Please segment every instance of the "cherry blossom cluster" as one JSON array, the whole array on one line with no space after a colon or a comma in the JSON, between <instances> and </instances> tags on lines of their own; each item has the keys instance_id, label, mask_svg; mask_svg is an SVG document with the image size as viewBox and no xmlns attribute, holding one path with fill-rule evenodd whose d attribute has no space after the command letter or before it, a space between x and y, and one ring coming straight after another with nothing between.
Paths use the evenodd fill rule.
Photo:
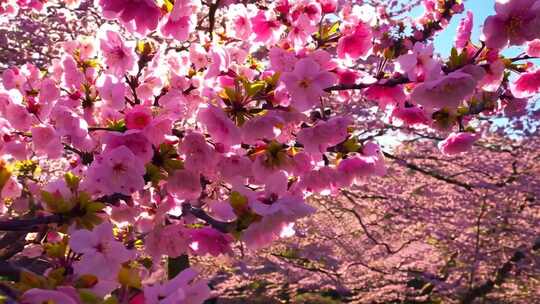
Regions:
<instances>
[{"instance_id":1,"label":"cherry blossom cluster","mask_svg":"<svg viewBox=\"0 0 540 304\"><path fill-rule=\"evenodd\" d=\"M460 0L424 0L425 12L418 20L398 20L382 6L363 5L348 1L234 1L162 0L96 0L95 4L105 20L94 36L81 36L57 44L62 53L45 68L29 63L3 71L0 89L0 176L2 231L27 231L29 241L21 255L47 260L47 270L41 274L19 268L8 295L24 303L201 303L212 294L205 280L184 260L188 257L232 255L237 251L262 249L281 237L294 235L294 222L316 212L306 199L313 195L334 195L351 186L369 184L370 177L386 175L385 152L367 133L374 112L389 125L434 130L444 136L438 147L445 157L467 152L482 135L479 125L484 117L525 113L536 94L540 93L540 73L531 60L540 54L540 0L513 0L496 2L496 14L486 19L480 45L470 41L474 15L469 11L461 22L450 58L436 56L431 39L465 8ZM13 14L19 5L40 12L46 1L10 1L1 4L2 14ZM524 47L524 55L506 58L501 51L510 46ZM66 1L77 8L79 1Z\"/></svg>"}]
</instances>

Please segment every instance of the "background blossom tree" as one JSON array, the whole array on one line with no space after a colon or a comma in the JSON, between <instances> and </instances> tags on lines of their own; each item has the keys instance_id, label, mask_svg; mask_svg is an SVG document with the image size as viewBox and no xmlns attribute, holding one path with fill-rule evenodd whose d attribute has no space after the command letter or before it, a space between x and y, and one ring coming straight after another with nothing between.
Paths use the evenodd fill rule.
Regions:
<instances>
[{"instance_id":1,"label":"background blossom tree","mask_svg":"<svg viewBox=\"0 0 540 304\"><path fill-rule=\"evenodd\" d=\"M489 301L530 303L538 298L539 237L537 125L540 76L535 62L540 34L540 0L495 1L495 13L478 25L473 12L464 13L449 57L440 57L432 41L465 8L461 0L391 1L266 1L132 0L66 1L9 0L0 2L1 61L0 108L0 300L9 303L210 303L230 300L303 303L351 301L361 303L468 303ZM480 42L471 38L474 27L482 27ZM424 13L414 20L410 15L419 6Z\"/></svg>"}]
</instances>

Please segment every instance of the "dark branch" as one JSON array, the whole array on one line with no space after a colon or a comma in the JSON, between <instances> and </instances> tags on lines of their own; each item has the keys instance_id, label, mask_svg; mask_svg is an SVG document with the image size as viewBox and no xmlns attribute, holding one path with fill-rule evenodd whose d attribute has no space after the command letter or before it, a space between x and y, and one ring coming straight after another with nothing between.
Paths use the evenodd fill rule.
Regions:
<instances>
[{"instance_id":1,"label":"dark branch","mask_svg":"<svg viewBox=\"0 0 540 304\"><path fill-rule=\"evenodd\" d=\"M199 208L193 207L188 203L183 203L182 206L182 214L190 214L202 220L208 224L213 228L223 233L228 233L232 231L237 223L231 222L225 222L214 219L203 210Z\"/></svg>"},{"instance_id":2,"label":"dark branch","mask_svg":"<svg viewBox=\"0 0 540 304\"><path fill-rule=\"evenodd\" d=\"M384 156L394 160L408 168L415 171L419 172L423 174L448 183L461 187L469 191L473 191L473 186L464 182L459 181L446 176L440 174L436 172L427 170L416 165L408 162L389 153L383 152Z\"/></svg>"},{"instance_id":3,"label":"dark branch","mask_svg":"<svg viewBox=\"0 0 540 304\"><path fill-rule=\"evenodd\" d=\"M324 90L324 91L329 92L333 91L352 90L358 90L363 89L369 87L373 85L385 86L389 86L389 87L407 83L410 82L408 78L404 77L403 77L398 78L384 79L378 82L369 84L364 83L348 85L344 85L344 84L332 86L325 89Z\"/></svg>"},{"instance_id":4,"label":"dark branch","mask_svg":"<svg viewBox=\"0 0 540 304\"><path fill-rule=\"evenodd\" d=\"M468 304L473 303L475 299L483 297L492 291L495 287L503 284L506 279L510 276L510 273L516 264L520 261L525 258L525 254L520 250L516 250L510 259L501 266L496 272L493 279L489 279L484 283L476 287L469 290L462 298L461 303L464 304ZM536 251L540 249L540 246L538 246L538 239L533 246L532 250Z\"/></svg>"},{"instance_id":5,"label":"dark branch","mask_svg":"<svg viewBox=\"0 0 540 304\"><path fill-rule=\"evenodd\" d=\"M3 221L0 221L0 231L35 231L39 230L39 225L45 225L53 223L62 223L65 219L60 215L54 214L56 215L52 215L30 219L15 219Z\"/></svg>"}]
</instances>

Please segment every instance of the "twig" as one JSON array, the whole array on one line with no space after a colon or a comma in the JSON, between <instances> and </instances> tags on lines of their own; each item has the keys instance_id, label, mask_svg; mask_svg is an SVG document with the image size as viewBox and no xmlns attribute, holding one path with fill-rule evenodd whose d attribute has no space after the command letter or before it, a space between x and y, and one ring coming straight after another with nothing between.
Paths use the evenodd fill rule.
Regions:
<instances>
[{"instance_id":1,"label":"twig","mask_svg":"<svg viewBox=\"0 0 540 304\"><path fill-rule=\"evenodd\" d=\"M15 219L3 221L0 221L0 231L34 231L39 228L38 225L44 225L54 223L61 223L65 220L61 215L56 214L52 215L30 219Z\"/></svg>"},{"instance_id":2,"label":"twig","mask_svg":"<svg viewBox=\"0 0 540 304\"><path fill-rule=\"evenodd\" d=\"M184 203L182 206L182 214L190 214L202 220L208 224L213 228L223 233L227 233L232 232L236 224L235 222L226 222L220 221L215 219L209 215L203 210L199 208L193 207L188 203Z\"/></svg>"},{"instance_id":3,"label":"twig","mask_svg":"<svg viewBox=\"0 0 540 304\"><path fill-rule=\"evenodd\" d=\"M472 191L474 187L472 185L447 177L436 172L427 170L416 165L408 162L389 153L383 152L384 156L397 161L405 166L410 169L419 172L423 174L448 183L461 187L469 191Z\"/></svg>"}]
</instances>

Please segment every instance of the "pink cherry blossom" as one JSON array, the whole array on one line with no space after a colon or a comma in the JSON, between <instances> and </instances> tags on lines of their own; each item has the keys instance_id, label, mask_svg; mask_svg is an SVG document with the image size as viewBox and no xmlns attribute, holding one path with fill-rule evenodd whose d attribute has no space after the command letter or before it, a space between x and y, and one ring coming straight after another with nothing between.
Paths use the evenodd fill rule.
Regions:
<instances>
[{"instance_id":1,"label":"pink cherry blossom","mask_svg":"<svg viewBox=\"0 0 540 304\"><path fill-rule=\"evenodd\" d=\"M459 133L451 133L445 140L440 142L438 146L440 150L444 155L448 156L457 154L465 152L471 149L473 145L479 137L478 135L467 132L461 132Z\"/></svg>"},{"instance_id":2,"label":"pink cherry blossom","mask_svg":"<svg viewBox=\"0 0 540 304\"><path fill-rule=\"evenodd\" d=\"M282 31L282 25L278 22L270 11L259 10L257 14L253 17L251 19L253 33L255 34L255 41L266 42L271 44L277 41Z\"/></svg>"},{"instance_id":3,"label":"pink cherry blossom","mask_svg":"<svg viewBox=\"0 0 540 304\"><path fill-rule=\"evenodd\" d=\"M210 290L205 280L195 280L197 273L192 267L184 270L175 277L167 282L150 286L144 288L144 304L168 304L179 303L202 304L210 295Z\"/></svg>"},{"instance_id":4,"label":"pink cherry blossom","mask_svg":"<svg viewBox=\"0 0 540 304\"><path fill-rule=\"evenodd\" d=\"M129 148L130 150L138 160L144 164L148 163L152 158L154 153L151 144L148 139L144 135L144 133L139 130L129 130L123 133L117 132L108 132L104 137L105 148L104 152L107 152L118 147L123 146Z\"/></svg>"},{"instance_id":5,"label":"pink cherry blossom","mask_svg":"<svg viewBox=\"0 0 540 304\"><path fill-rule=\"evenodd\" d=\"M98 88L100 97L105 101L105 105L114 109L118 110L122 110L125 106L126 101L125 100L126 89L127 89L125 84L114 76L110 75L106 75L108 76L101 77L99 81Z\"/></svg>"},{"instance_id":6,"label":"pink cherry blossom","mask_svg":"<svg viewBox=\"0 0 540 304\"><path fill-rule=\"evenodd\" d=\"M411 94L411 100L416 103L424 107L428 111L432 111L445 108L452 110L454 110L468 97L472 95L476 86L476 82L471 75L461 72L454 72L438 79L422 83L415 87Z\"/></svg>"},{"instance_id":7,"label":"pink cherry blossom","mask_svg":"<svg viewBox=\"0 0 540 304\"><path fill-rule=\"evenodd\" d=\"M5 199L14 199L18 197L22 194L23 186L17 181L16 177L12 175L7 180L3 186L0 190L0 198Z\"/></svg>"},{"instance_id":8,"label":"pink cherry blossom","mask_svg":"<svg viewBox=\"0 0 540 304\"><path fill-rule=\"evenodd\" d=\"M55 81L49 78L46 78L41 82L40 87L39 98L39 102L42 104L48 104L53 102L57 100L60 96L60 90L57 86Z\"/></svg>"},{"instance_id":9,"label":"pink cherry blossom","mask_svg":"<svg viewBox=\"0 0 540 304\"><path fill-rule=\"evenodd\" d=\"M199 112L198 119L206 128L208 132L212 137L214 141L222 144L227 147L240 143L241 137L240 129L234 124L232 120L228 118L224 112L220 108L210 105L208 107L200 110Z\"/></svg>"},{"instance_id":10,"label":"pink cherry blossom","mask_svg":"<svg viewBox=\"0 0 540 304\"><path fill-rule=\"evenodd\" d=\"M83 182L84 187L91 192L102 195L108 195L116 193L120 193L128 195L143 188L145 183L143 176L146 171L144 165L128 147L122 145L111 149L96 158L89 167L87 173L87 179Z\"/></svg>"},{"instance_id":11,"label":"pink cherry blossom","mask_svg":"<svg viewBox=\"0 0 540 304\"><path fill-rule=\"evenodd\" d=\"M513 95L518 98L523 98L532 96L540 92L540 70L536 70L538 71L523 74L519 76L517 80L511 84L511 90Z\"/></svg>"},{"instance_id":12,"label":"pink cherry blossom","mask_svg":"<svg viewBox=\"0 0 540 304\"><path fill-rule=\"evenodd\" d=\"M324 89L330 86L336 82L336 76L332 73L321 70L318 64L314 60L307 58L297 60L293 72L285 72L281 78L285 84L288 91L291 96L291 103L298 111L305 111L320 103L319 99L324 93Z\"/></svg>"},{"instance_id":13,"label":"pink cherry blossom","mask_svg":"<svg viewBox=\"0 0 540 304\"><path fill-rule=\"evenodd\" d=\"M347 127L351 124L351 119L344 117L336 117L324 122L320 122L316 125L314 127L302 129L297 135L298 141L304 145L304 151L308 153L324 153L328 147L336 145L346 139L348 135Z\"/></svg>"},{"instance_id":14,"label":"pink cherry blossom","mask_svg":"<svg viewBox=\"0 0 540 304\"><path fill-rule=\"evenodd\" d=\"M425 111L421 108L417 106L405 106L401 107L395 107L392 111L391 115L391 119L396 118L401 121L406 125L427 124L429 123L429 119Z\"/></svg>"},{"instance_id":15,"label":"pink cherry blossom","mask_svg":"<svg viewBox=\"0 0 540 304\"><path fill-rule=\"evenodd\" d=\"M540 23L540 3L536 0L517 0L507 1L497 0L495 4L496 15L488 16L484 23L483 32L485 38L486 46L490 48L500 49L509 45L521 45L526 42L540 37L538 30Z\"/></svg>"},{"instance_id":16,"label":"pink cherry blossom","mask_svg":"<svg viewBox=\"0 0 540 304\"><path fill-rule=\"evenodd\" d=\"M202 227L204 228L197 229L191 232L191 247L197 254L202 255L209 254L213 256L217 256L221 254L225 254L230 253L232 249L230 243L234 240L230 235L222 233L212 228L208 227Z\"/></svg>"},{"instance_id":17,"label":"pink cherry blossom","mask_svg":"<svg viewBox=\"0 0 540 304\"><path fill-rule=\"evenodd\" d=\"M461 20L459 25L458 27L457 34L455 40L455 44L457 49L460 50L464 49L467 45L470 39L473 25L473 13L470 11L468 11L466 16Z\"/></svg>"},{"instance_id":18,"label":"pink cherry blossom","mask_svg":"<svg viewBox=\"0 0 540 304\"><path fill-rule=\"evenodd\" d=\"M6 108L5 118L9 121L12 126L18 130L25 131L29 129L33 121L32 117L25 107L23 105L14 103L10 103Z\"/></svg>"},{"instance_id":19,"label":"pink cherry blossom","mask_svg":"<svg viewBox=\"0 0 540 304\"><path fill-rule=\"evenodd\" d=\"M264 115L266 116L256 117L251 119L244 124L241 129L242 133L242 140L244 143L253 144L260 140L266 139L267 140L271 140L277 137L281 132L277 126L284 123L284 121L278 117L274 116Z\"/></svg>"},{"instance_id":20,"label":"pink cherry blossom","mask_svg":"<svg viewBox=\"0 0 540 304\"><path fill-rule=\"evenodd\" d=\"M133 69L135 65L134 45L129 46L124 42L118 33L108 28L104 28L100 40L100 48L105 60L105 64L108 66L108 70L113 74L120 77L125 73Z\"/></svg>"},{"instance_id":21,"label":"pink cherry blossom","mask_svg":"<svg viewBox=\"0 0 540 304\"><path fill-rule=\"evenodd\" d=\"M373 85L364 90L365 95L368 100L372 100L378 102L379 108L384 110L389 105L403 105L407 97L404 92L402 86L389 86L377 85Z\"/></svg>"},{"instance_id":22,"label":"pink cherry blossom","mask_svg":"<svg viewBox=\"0 0 540 304\"><path fill-rule=\"evenodd\" d=\"M231 34L234 38L242 40L247 40L250 36L252 32L252 27L249 10L254 8L244 6L246 5L240 3L236 3L229 6L229 14L227 22L228 26L231 30Z\"/></svg>"},{"instance_id":23,"label":"pink cherry blossom","mask_svg":"<svg viewBox=\"0 0 540 304\"><path fill-rule=\"evenodd\" d=\"M151 256L155 258L159 258L163 255L173 257L177 257L187 252L189 248L190 238L189 231L180 224L176 224L172 225L168 225L161 227L157 227L149 233L145 240L145 251Z\"/></svg>"},{"instance_id":24,"label":"pink cherry blossom","mask_svg":"<svg viewBox=\"0 0 540 304\"><path fill-rule=\"evenodd\" d=\"M504 76L505 66L503 60L497 59L489 64L489 67L487 68L485 76L480 80L479 84L484 90L492 92L496 91L500 86Z\"/></svg>"},{"instance_id":25,"label":"pink cherry blossom","mask_svg":"<svg viewBox=\"0 0 540 304\"><path fill-rule=\"evenodd\" d=\"M201 194L202 189L200 177L200 174L190 170L186 170L182 169L174 172L172 176L169 177L167 184L167 189L172 193L176 195L179 199L192 200L197 199Z\"/></svg>"},{"instance_id":26,"label":"pink cherry blossom","mask_svg":"<svg viewBox=\"0 0 540 304\"><path fill-rule=\"evenodd\" d=\"M143 129L151 123L152 119L152 114L151 109L145 106L141 105L137 105L126 112L125 117L126 127L129 129Z\"/></svg>"},{"instance_id":27,"label":"pink cherry blossom","mask_svg":"<svg viewBox=\"0 0 540 304\"><path fill-rule=\"evenodd\" d=\"M301 14L290 29L288 36L288 39L297 47L306 44L306 43L313 33L317 30L317 26L310 20L306 14Z\"/></svg>"},{"instance_id":28,"label":"pink cherry blossom","mask_svg":"<svg viewBox=\"0 0 540 304\"><path fill-rule=\"evenodd\" d=\"M157 147L166 140L167 136L171 135L172 125L172 120L168 118L164 117L155 117L143 130L143 135L149 140L151 144Z\"/></svg>"},{"instance_id":29,"label":"pink cherry blossom","mask_svg":"<svg viewBox=\"0 0 540 304\"><path fill-rule=\"evenodd\" d=\"M344 177L342 182L346 180L345 185L349 185L362 179L369 176L382 176L386 174L386 169L383 156L379 146L371 141L365 144L361 154L350 158L345 159L339 163L338 172Z\"/></svg>"},{"instance_id":30,"label":"pink cherry blossom","mask_svg":"<svg viewBox=\"0 0 540 304\"><path fill-rule=\"evenodd\" d=\"M217 165L220 173L223 179L229 182L232 182L238 179L244 179L252 175L251 170L251 161L246 157L235 155L227 157L222 157Z\"/></svg>"},{"instance_id":31,"label":"pink cherry blossom","mask_svg":"<svg viewBox=\"0 0 540 304\"><path fill-rule=\"evenodd\" d=\"M110 223L106 222L95 227L92 231L86 230L76 230L71 235L69 243L71 249L77 253L83 254L81 260L74 263L75 272L79 274L93 274L100 278L107 279L115 277L122 263L134 258L134 253L130 251L120 242L115 240L112 231L113 226ZM106 264L108 267L101 267Z\"/></svg>"},{"instance_id":32,"label":"pink cherry blossom","mask_svg":"<svg viewBox=\"0 0 540 304\"><path fill-rule=\"evenodd\" d=\"M161 13L159 8L153 0L99 0L99 4L103 11L104 16L108 18L117 18L124 23L128 24L133 21L136 32L143 33L156 29L159 19Z\"/></svg>"},{"instance_id":33,"label":"pink cherry blossom","mask_svg":"<svg viewBox=\"0 0 540 304\"><path fill-rule=\"evenodd\" d=\"M528 55L532 57L540 57L540 39L536 39L532 41L530 41L527 45L527 51L526 49L527 55Z\"/></svg>"},{"instance_id":34,"label":"pink cherry blossom","mask_svg":"<svg viewBox=\"0 0 540 304\"><path fill-rule=\"evenodd\" d=\"M180 41L184 41L188 39L191 32L193 31L196 24L196 7L194 4L195 1L186 0L188 1L176 1L172 10L167 20L161 28L161 31L164 36L172 37Z\"/></svg>"},{"instance_id":35,"label":"pink cherry blossom","mask_svg":"<svg viewBox=\"0 0 540 304\"><path fill-rule=\"evenodd\" d=\"M402 55L397 58L398 67L398 71L407 74L408 79L415 81L423 81L432 79L438 77L440 73L440 63L433 59L433 45L427 45L417 42L409 54Z\"/></svg>"},{"instance_id":36,"label":"pink cherry blossom","mask_svg":"<svg viewBox=\"0 0 540 304\"><path fill-rule=\"evenodd\" d=\"M294 53L290 51L287 51L279 47L272 47L269 52L269 58L271 67L276 71L283 72L292 72L297 59Z\"/></svg>"},{"instance_id":37,"label":"pink cherry blossom","mask_svg":"<svg viewBox=\"0 0 540 304\"><path fill-rule=\"evenodd\" d=\"M52 303L73 304L78 304L79 302L75 299L65 293L59 291L33 288L24 293L21 300L21 304L37 304L48 303L52 301Z\"/></svg>"},{"instance_id":38,"label":"pink cherry blossom","mask_svg":"<svg viewBox=\"0 0 540 304\"><path fill-rule=\"evenodd\" d=\"M36 152L43 153L52 159L57 158L61 156L63 152L63 146L61 142L60 138L53 127L49 126L35 126L30 131L32 135L32 142L34 146L34 149Z\"/></svg>"},{"instance_id":39,"label":"pink cherry blossom","mask_svg":"<svg viewBox=\"0 0 540 304\"><path fill-rule=\"evenodd\" d=\"M195 132L191 132L184 137L180 145L179 151L185 155L184 167L194 172L200 172L209 173L215 170L216 165L219 160L216 152L206 141L203 135Z\"/></svg>"},{"instance_id":40,"label":"pink cherry blossom","mask_svg":"<svg viewBox=\"0 0 540 304\"><path fill-rule=\"evenodd\" d=\"M354 60L359 58L364 57L368 54L372 47L372 34L371 29L368 25L363 23L359 23L355 28L353 33L340 38L338 42L337 51L339 58L350 58Z\"/></svg>"}]
</instances>

